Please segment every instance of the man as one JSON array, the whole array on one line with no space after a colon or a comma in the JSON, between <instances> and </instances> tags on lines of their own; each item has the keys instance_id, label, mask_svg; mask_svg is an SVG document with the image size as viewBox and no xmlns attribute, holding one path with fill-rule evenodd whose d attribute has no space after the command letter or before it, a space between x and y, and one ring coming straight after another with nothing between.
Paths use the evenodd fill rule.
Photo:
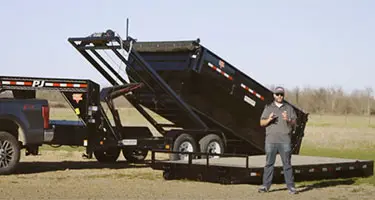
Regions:
<instances>
[{"instance_id":1,"label":"man","mask_svg":"<svg viewBox=\"0 0 375 200\"><path fill-rule=\"evenodd\" d=\"M273 173L274 169L274 165L277 153L280 155L283 165L283 167L285 182L290 193L295 195L297 192L295 188L293 172L291 164L291 134L296 122L296 114L292 106L286 103L284 99L285 92L283 87L276 87L274 91L274 101L270 104L265 107L261 116L260 125L266 128L265 148L266 156L266 164L264 168L263 180L263 184L261 188L259 188L258 192L268 192L272 183Z\"/></svg>"}]
</instances>

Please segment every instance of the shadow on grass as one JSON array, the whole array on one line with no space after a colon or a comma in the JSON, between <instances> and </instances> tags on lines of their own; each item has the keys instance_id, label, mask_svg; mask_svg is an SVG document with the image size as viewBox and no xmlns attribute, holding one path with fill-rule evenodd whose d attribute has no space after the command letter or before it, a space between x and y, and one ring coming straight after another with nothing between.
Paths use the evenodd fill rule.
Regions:
<instances>
[{"instance_id":1,"label":"shadow on grass","mask_svg":"<svg viewBox=\"0 0 375 200\"><path fill-rule=\"evenodd\" d=\"M355 183L356 182L352 179L348 179L344 180L334 180L320 181L315 183L309 184L304 184L297 187L298 192L301 193L309 191L314 189L323 188L332 187L340 185L351 185ZM282 188L278 189L276 189L272 190L271 188L270 192L273 192L287 190L287 188Z\"/></svg>"},{"instance_id":2,"label":"shadow on grass","mask_svg":"<svg viewBox=\"0 0 375 200\"><path fill-rule=\"evenodd\" d=\"M146 161L141 163L134 164L126 161L118 161L115 163L102 163L95 161L62 161L60 162L21 162L13 174L30 174L47 172L51 172L69 170L92 169L115 169L138 168L146 168L150 167L150 162Z\"/></svg>"}]
</instances>

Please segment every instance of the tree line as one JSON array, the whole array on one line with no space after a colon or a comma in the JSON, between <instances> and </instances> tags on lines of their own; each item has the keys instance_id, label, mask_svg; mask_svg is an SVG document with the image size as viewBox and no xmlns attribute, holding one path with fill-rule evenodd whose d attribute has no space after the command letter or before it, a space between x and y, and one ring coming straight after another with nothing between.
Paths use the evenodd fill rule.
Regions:
<instances>
[{"instance_id":1,"label":"tree line","mask_svg":"<svg viewBox=\"0 0 375 200\"><path fill-rule=\"evenodd\" d=\"M313 88L307 87L302 88L298 87L293 88L286 88L286 100L297 106L303 110L310 113L315 114L331 114L346 115L350 114L359 115L375 115L375 101L373 93L373 89L369 87L367 88L354 90L351 92L346 92L340 87ZM273 87L271 85L271 90Z\"/></svg>"},{"instance_id":2,"label":"tree line","mask_svg":"<svg viewBox=\"0 0 375 200\"><path fill-rule=\"evenodd\" d=\"M313 114L325 114L348 115L375 115L375 105L374 92L372 88L357 89L349 93L345 92L341 87L322 87L318 88L304 87L305 88L296 87L294 88L286 88L286 100L295 105L306 112ZM48 99L52 107L69 107L68 105L62 97L60 93L54 92L41 91L37 93L37 98L44 98ZM122 102L117 105L123 107L131 107L127 102ZM9 96L13 96L2 93L0 97ZM272 90L275 87L271 85L267 87Z\"/></svg>"}]
</instances>

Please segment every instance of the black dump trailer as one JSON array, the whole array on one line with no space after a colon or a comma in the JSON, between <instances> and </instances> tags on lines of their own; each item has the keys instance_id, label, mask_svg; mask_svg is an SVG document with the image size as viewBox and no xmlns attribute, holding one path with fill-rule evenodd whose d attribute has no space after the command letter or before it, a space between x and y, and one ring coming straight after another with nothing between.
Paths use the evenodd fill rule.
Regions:
<instances>
[{"instance_id":1,"label":"black dump trailer","mask_svg":"<svg viewBox=\"0 0 375 200\"><path fill-rule=\"evenodd\" d=\"M138 42L129 37L124 40L113 31L109 30L102 33L96 33L87 37L69 38L69 42L113 85L142 84L142 87L133 90L125 97L156 129L164 138L165 142L164 149L152 149L152 169L162 170L165 180L180 177L226 183L257 181L261 180L264 158L264 136L265 130L259 124L260 117L264 106L273 101L273 93L265 87L202 45L199 40L185 41ZM373 161L315 157L294 155L294 170L298 180L362 176L371 176L373 172ZM308 114L292 105L297 113L297 125L292 134L293 154L299 154ZM146 108L167 119L170 123L162 123L155 117L145 110ZM159 152L170 154L170 160L157 160L155 154ZM278 159L275 174L276 178L282 178L282 168Z\"/></svg>"},{"instance_id":2,"label":"black dump trailer","mask_svg":"<svg viewBox=\"0 0 375 200\"><path fill-rule=\"evenodd\" d=\"M225 60L200 44L199 40L185 41L150 42L139 42L129 37L124 40L113 31L109 30L106 32L93 34L87 37L69 38L69 42L113 85L122 85L142 83L143 87L133 90L126 98L155 128L166 140L166 148L175 151L226 153L243 153L251 155L264 154L264 128L259 125L260 116L265 105L273 101L273 93L268 89L245 74ZM298 155L307 120L309 115L298 108L294 107L297 114L297 125L292 134L293 152ZM161 123L144 109L146 108L168 120L169 123ZM178 159L178 155L174 155L174 159Z\"/></svg>"}]
</instances>

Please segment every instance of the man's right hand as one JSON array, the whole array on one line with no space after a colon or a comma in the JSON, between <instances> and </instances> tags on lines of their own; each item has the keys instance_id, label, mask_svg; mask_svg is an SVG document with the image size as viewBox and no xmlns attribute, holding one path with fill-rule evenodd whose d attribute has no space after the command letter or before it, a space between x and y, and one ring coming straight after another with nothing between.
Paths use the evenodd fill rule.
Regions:
<instances>
[{"instance_id":1,"label":"man's right hand","mask_svg":"<svg viewBox=\"0 0 375 200\"><path fill-rule=\"evenodd\" d=\"M273 113L270 113L268 120L271 121L275 116L276 115L272 112Z\"/></svg>"},{"instance_id":2,"label":"man's right hand","mask_svg":"<svg viewBox=\"0 0 375 200\"><path fill-rule=\"evenodd\" d=\"M267 126L276 116L273 112L272 113L271 112L268 118L269 119L262 119L260 123L261 126Z\"/></svg>"}]
</instances>

